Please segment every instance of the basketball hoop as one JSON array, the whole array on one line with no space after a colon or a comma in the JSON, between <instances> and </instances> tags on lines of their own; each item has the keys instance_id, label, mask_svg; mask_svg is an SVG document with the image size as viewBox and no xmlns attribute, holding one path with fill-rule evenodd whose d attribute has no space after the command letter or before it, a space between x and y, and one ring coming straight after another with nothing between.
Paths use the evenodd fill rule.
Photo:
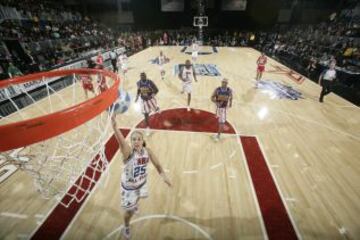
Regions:
<instances>
[{"instance_id":1,"label":"basketball hoop","mask_svg":"<svg viewBox=\"0 0 360 240\"><path fill-rule=\"evenodd\" d=\"M87 195L78 192L86 193L88 189L84 188L83 181L93 182L95 174L90 175L83 170L90 165L94 173L101 173L107 170L107 161L105 153L105 143L111 135L112 128L110 122L112 111L111 104L117 99L120 80L116 74L101 69L74 69L57 71L44 72L18 77L0 82L0 89L3 89L7 98L16 108L16 112L8 116L0 116L0 135L5 137L0 138L0 157L5 159L7 164L12 164L30 174L34 179L34 183L38 191L46 198L55 197L60 199L66 194L70 200L62 204L67 207L75 200L79 202ZM94 98L84 99L83 90L80 79L84 74L95 80L104 79L109 87L106 91L94 93ZM27 114L26 108L21 109L13 99L8 90L10 87L17 90L31 102L31 109L37 109L36 113ZM42 82L42 91L46 93L42 99L37 101L33 98L30 90L25 86ZM60 81L67 81L69 85L57 92L53 84ZM81 175L80 183L76 185L77 189L68 194L67 189L74 184ZM90 188L91 184L85 184Z\"/></svg>"},{"instance_id":2,"label":"basketball hoop","mask_svg":"<svg viewBox=\"0 0 360 240\"><path fill-rule=\"evenodd\" d=\"M193 26L196 27L202 28L203 27L207 27L208 25L208 17L206 16L195 16L193 20Z\"/></svg>"}]
</instances>

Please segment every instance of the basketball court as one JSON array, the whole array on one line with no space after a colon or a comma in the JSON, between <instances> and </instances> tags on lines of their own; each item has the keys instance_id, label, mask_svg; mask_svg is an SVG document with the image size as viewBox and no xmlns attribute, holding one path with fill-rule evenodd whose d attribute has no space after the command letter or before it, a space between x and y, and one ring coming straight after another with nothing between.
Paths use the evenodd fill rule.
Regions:
<instances>
[{"instance_id":1,"label":"basketball court","mask_svg":"<svg viewBox=\"0 0 360 240\"><path fill-rule=\"evenodd\" d=\"M210 74L197 76L198 83L194 83L190 112L186 111L186 96L181 94L181 83L176 74L174 66L192 58L183 47L152 47L129 57L129 70L126 76L119 74L122 87L129 92L133 101L136 95L136 84L142 71L159 87L157 99L161 112L150 116L151 134L144 140L156 155L173 184L172 188L167 187L151 164L149 174L149 198L140 201L140 212L131 219L132 239L358 239L360 235L359 219L360 213L360 111L356 106L333 94L328 95L322 105L318 100L321 87L269 57L262 83L255 84L256 61L261 53L251 48L215 48L202 46L197 63L209 70ZM44 199L34 186L33 177L22 171L16 171L0 184L0 239L120 239L120 232L123 227L123 213L120 202L120 178L123 167L122 158L111 131L107 135L106 149L109 161L108 172L99 175L80 201L74 201L65 207L59 203L62 197ZM219 142L214 141L213 136L217 130L214 105L209 98L223 77L229 78L229 86L234 92L233 106L228 112L225 132ZM143 117L137 104L133 103L126 113L117 116L117 124L126 135L134 129L143 129ZM76 103L86 101L79 83L57 92L65 99L71 99L77 91ZM151 61L159 55L161 49L171 61L165 65L166 75L161 81L159 67ZM31 105L21 110L24 116L34 117L39 112ZM2 120L2 124L21 119L16 113ZM208 65L214 65L220 76L210 76L213 72ZM53 101L53 108L63 108L62 101ZM93 160L90 156L79 168L90 165ZM48 101L43 100L43 107L47 108ZM82 132L87 130L85 126L79 126ZM271 89L281 94L281 99ZM262 87L271 83L272 87Z\"/></svg>"}]
</instances>

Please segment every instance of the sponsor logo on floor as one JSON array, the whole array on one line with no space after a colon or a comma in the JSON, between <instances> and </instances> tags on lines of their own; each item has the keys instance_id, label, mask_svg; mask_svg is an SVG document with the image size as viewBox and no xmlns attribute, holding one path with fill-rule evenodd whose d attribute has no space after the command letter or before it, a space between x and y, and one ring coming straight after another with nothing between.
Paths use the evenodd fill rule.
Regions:
<instances>
[{"instance_id":1,"label":"sponsor logo on floor","mask_svg":"<svg viewBox=\"0 0 360 240\"><path fill-rule=\"evenodd\" d=\"M256 88L263 90L264 92L269 94L271 98L277 98L282 99L284 98L293 100L297 100L303 98L301 92L297 90L290 86L286 85L282 83L269 80L261 80L256 83Z\"/></svg>"},{"instance_id":2,"label":"sponsor logo on floor","mask_svg":"<svg viewBox=\"0 0 360 240\"><path fill-rule=\"evenodd\" d=\"M221 76L221 74L216 65L214 64L195 64L194 66L196 74L196 75L207 76ZM178 64L174 66L174 75L178 75L179 74L180 68L182 68L186 65L184 64Z\"/></svg>"}]
</instances>

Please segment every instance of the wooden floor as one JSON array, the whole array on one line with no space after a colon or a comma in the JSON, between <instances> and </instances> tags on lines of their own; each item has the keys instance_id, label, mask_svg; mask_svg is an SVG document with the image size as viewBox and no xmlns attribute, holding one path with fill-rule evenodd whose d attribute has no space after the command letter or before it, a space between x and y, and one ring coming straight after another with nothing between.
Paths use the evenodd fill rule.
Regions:
<instances>
[{"instance_id":1,"label":"wooden floor","mask_svg":"<svg viewBox=\"0 0 360 240\"><path fill-rule=\"evenodd\" d=\"M308 79L299 85L285 74L264 72L263 79L278 81L291 86L302 92L304 98L296 101L272 98L261 90L254 88L255 65L259 52L250 48L218 48L218 53L199 56L199 63L216 64L222 75L229 79L229 85L234 91L234 103L228 114L228 120L239 134L257 137L295 228L302 239L360 239L360 109L334 94L327 95L323 104L318 102L320 87ZM267 235L244 154L241 145L235 136L228 135L216 144L208 133L155 130L146 140L151 149L155 152L174 185L172 189L167 188L152 166L149 175L149 198L141 201L139 215L134 217L132 227L132 239L266 239ZM63 239L119 239L119 231L123 222L123 213L120 207L120 176L123 167L119 152L112 161L108 180L103 187L96 187L62 236ZM42 199L33 186L32 178L23 172L18 171L0 185L0 239L28 239L58 202L53 199ZM180 47L165 47L161 48L171 60L166 66L167 75L165 80L161 81L158 67L148 62L159 54L159 48L153 47L129 57L130 69L122 85L134 97L136 93L136 83L142 70L157 84L160 90L157 99L161 109L182 108L186 103L185 96L180 94L181 88L180 82L172 73L174 64L184 63L191 56L182 53ZM214 112L214 107L209 98L215 88L220 85L220 77L198 76L199 82L193 84L192 108ZM125 114L118 116L118 125L123 128L132 128L143 119L141 113L132 108ZM283 66L270 58L266 70L273 70L272 65ZM60 91L65 96L71 93L71 88ZM31 115L34 110L31 106L23 110ZM211 47L203 47L202 51L212 51Z\"/></svg>"}]
</instances>

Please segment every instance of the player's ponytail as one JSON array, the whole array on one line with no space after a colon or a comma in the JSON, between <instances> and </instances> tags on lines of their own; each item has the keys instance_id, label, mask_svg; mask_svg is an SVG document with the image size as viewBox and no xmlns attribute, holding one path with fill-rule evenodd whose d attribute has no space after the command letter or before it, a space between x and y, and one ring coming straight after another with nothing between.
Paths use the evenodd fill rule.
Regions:
<instances>
[{"instance_id":1,"label":"player's ponytail","mask_svg":"<svg viewBox=\"0 0 360 240\"><path fill-rule=\"evenodd\" d=\"M147 142L143 141L143 147L146 147L146 143Z\"/></svg>"}]
</instances>

